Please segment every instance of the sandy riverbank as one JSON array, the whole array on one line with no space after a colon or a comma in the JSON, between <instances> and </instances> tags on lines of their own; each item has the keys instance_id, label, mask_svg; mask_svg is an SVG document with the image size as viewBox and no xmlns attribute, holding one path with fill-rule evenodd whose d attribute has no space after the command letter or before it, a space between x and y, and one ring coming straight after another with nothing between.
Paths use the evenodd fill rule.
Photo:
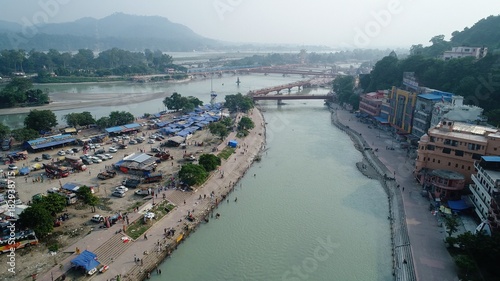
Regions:
<instances>
[{"instance_id":1,"label":"sandy riverbank","mask_svg":"<svg viewBox=\"0 0 500 281\"><path fill-rule=\"evenodd\" d=\"M41 106L29 107L21 107L0 109L0 115L6 115L27 113L34 109L41 110L50 110L54 111L63 110L102 106L119 106L131 104L136 104L147 101L166 97L172 94L167 92L145 93L82 93L60 92L58 93L49 93L49 96L52 102L49 104ZM161 82L164 83L177 84L189 82L191 79L166 82ZM99 82L99 84L124 83L132 83L130 82ZM94 82L90 83L72 83L75 84L97 84ZM41 84L37 86L48 85L46 84ZM54 84L57 85L62 83Z\"/></svg>"}]
</instances>

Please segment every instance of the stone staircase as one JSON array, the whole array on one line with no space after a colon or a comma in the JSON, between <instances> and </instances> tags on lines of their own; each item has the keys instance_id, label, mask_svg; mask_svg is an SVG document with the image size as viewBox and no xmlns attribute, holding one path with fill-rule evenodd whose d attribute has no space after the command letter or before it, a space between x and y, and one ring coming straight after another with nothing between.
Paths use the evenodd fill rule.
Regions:
<instances>
[{"instance_id":1,"label":"stone staircase","mask_svg":"<svg viewBox=\"0 0 500 281\"><path fill-rule=\"evenodd\" d=\"M122 254L126 249L130 247L133 242L132 239L123 233L118 233L111 237L110 239L100 246L94 251L98 258L100 263L104 265L110 265L114 260L114 258ZM125 243L123 242L122 237L128 237L129 241Z\"/></svg>"}]
</instances>

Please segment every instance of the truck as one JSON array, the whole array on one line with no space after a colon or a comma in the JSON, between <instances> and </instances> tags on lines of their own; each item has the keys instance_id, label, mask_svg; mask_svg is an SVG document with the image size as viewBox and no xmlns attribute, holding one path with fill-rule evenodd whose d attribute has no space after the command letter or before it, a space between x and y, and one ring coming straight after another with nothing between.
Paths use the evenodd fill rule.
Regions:
<instances>
[{"instance_id":1,"label":"truck","mask_svg":"<svg viewBox=\"0 0 500 281\"><path fill-rule=\"evenodd\" d=\"M107 170L103 172L101 172L97 175L97 179L98 178L102 180L113 178L116 176L116 172L111 170Z\"/></svg>"},{"instance_id":2,"label":"truck","mask_svg":"<svg viewBox=\"0 0 500 281\"><path fill-rule=\"evenodd\" d=\"M171 157L169 153L165 151L161 151L157 153L154 156L158 158L162 161L166 161L171 159Z\"/></svg>"},{"instance_id":3,"label":"truck","mask_svg":"<svg viewBox=\"0 0 500 281\"><path fill-rule=\"evenodd\" d=\"M80 158L72 156L66 156L65 160L66 160L71 167L76 170L84 171L88 168L87 167Z\"/></svg>"},{"instance_id":4,"label":"truck","mask_svg":"<svg viewBox=\"0 0 500 281\"><path fill-rule=\"evenodd\" d=\"M138 187L141 182L141 180L140 179L128 178L122 181L122 185L129 188L134 188Z\"/></svg>"},{"instance_id":5,"label":"truck","mask_svg":"<svg viewBox=\"0 0 500 281\"><path fill-rule=\"evenodd\" d=\"M156 173L154 174L150 174L146 176L143 180L144 183L150 183L159 182L161 181L163 177L161 173Z\"/></svg>"},{"instance_id":6,"label":"truck","mask_svg":"<svg viewBox=\"0 0 500 281\"><path fill-rule=\"evenodd\" d=\"M69 176L69 169L66 167L61 165L53 164L44 164L44 167L47 174L47 176L55 178L60 178Z\"/></svg>"}]
</instances>

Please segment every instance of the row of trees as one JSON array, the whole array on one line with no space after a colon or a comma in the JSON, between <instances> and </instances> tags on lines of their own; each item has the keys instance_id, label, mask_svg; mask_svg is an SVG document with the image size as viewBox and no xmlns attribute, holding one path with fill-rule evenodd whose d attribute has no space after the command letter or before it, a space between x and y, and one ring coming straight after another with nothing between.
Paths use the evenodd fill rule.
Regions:
<instances>
[{"instance_id":1,"label":"row of trees","mask_svg":"<svg viewBox=\"0 0 500 281\"><path fill-rule=\"evenodd\" d=\"M132 123L134 122L135 118L130 112L122 111L112 111L109 115L109 116L102 117L95 121L95 123L98 127L102 129L115 126L119 126Z\"/></svg>"},{"instance_id":2,"label":"row of trees","mask_svg":"<svg viewBox=\"0 0 500 281\"><path fill-rule=\"evenodd\" d=\"M13 78L0 92L0 107L7 108L19 106L37 106L50 103L49 97L47 93L39 89L33 89L32 83L30 79L22 78Z\"/></svg>"},{"instance_id":3,"label":"row of trees","mask_svg":"<svg viewBox=\"0 0 500 281\"><path fill-rule=\"evenodd\" d=\"M211 154L205 154L201 155L197 164L188 163L182 166L179 172L179 179L184 183L190 186L202 184L208 178L209 172L214 170L221 164L221 160L218 156Z\"/></svg>"},{"instance_id":4,"label":"row of trees","mask_svg":"<svg viewBox=\"0 0 500 281\"><path fill-rule=\"evenodd\" d=\"M40 73L53 72L59 76L83 76L96 75L100 76L109 75L122 75L134 73L164 73L166 67L185 72L186 68L173 64L173 59L170 55L164 54L158 50L154 51L147 49L143 52L132 52L116 48L112 48L95 55L93 51L89 49L81 49L75 54L68 52L61 53L57 50L51 49L47 52L42 52L34 50L27 52L21 49L13 50L4 50L0 51L0 74L9 76L14 72Z\"/></svg>"}]
</instances>

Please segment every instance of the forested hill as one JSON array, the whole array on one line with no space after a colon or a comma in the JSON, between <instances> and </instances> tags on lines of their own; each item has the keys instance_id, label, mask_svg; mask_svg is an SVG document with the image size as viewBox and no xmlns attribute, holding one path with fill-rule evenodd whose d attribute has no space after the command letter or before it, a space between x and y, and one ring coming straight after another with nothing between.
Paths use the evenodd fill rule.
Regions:
<instances>
[{"instance_id":1,"label":"forested hill","mask_svg":"<svg viewBox=\"0 0 500 281\"><path fill-rule=\"evenodd\" d=\"M432 46L423 47L423 44L413 45L410 50L410 53L414 55L421 55L427 57L441 57L444 51L450 50L454 47L463 46L488 47L489 51L487 52L495 52L495 50L500 49L500 15L495 16L490 16L479 21L470 28L466 27L461 31L456 31L452 33L452 37L450 41L444 40L445 35L437 35L430 39Z\"/></svg>"},{"instance_id":2,"label":"forested hill","mask_svg":"<svg viewBox=\"0 0 500 281\"><path fill-rule=\"evenodd\" d=\"M452 33L451 43L455 46L487 46L491 50L500 48L500 15L495 16L490 16L479 21L470 28L466 27L463 31L459 32L457 31Z\"/></svg>"},{"instance_id":3,"label":"forested hill","mask_svg":"<svg viewBox=\"0 0 500 281\"><path fill-rule=\"evenodd\" d=\"M139 16L116 13L102 19L84 18L72 22L41 25L31 28L8 22L0 21L0 49L48 50L53 49L60 51L74 51L79 49L104 50L116 47L122 49L133 51L141 51L145 49L158 49L164 51L183 51L202 50L220 45L217 41L200 36L184 25L173 23L165 18L157 16Z\"/></svg>"}]
</instances>

